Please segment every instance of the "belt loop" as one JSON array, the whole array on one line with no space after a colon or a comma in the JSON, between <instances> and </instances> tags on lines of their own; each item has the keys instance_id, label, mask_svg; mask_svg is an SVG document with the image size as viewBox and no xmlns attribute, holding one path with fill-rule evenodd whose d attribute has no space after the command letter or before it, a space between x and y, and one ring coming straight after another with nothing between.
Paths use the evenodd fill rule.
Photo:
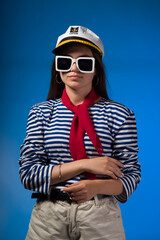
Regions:
<instances>
[{"instance_id":1,"label":"belt loop","mask_svg":"<svg viewBox=\"0 0 160 240\"><path fill-rule=\"evenodd\" d=\"M98 195L95 195L94 198L95 206L99 206L99 200Z\"/></svg>"}]
</instances>

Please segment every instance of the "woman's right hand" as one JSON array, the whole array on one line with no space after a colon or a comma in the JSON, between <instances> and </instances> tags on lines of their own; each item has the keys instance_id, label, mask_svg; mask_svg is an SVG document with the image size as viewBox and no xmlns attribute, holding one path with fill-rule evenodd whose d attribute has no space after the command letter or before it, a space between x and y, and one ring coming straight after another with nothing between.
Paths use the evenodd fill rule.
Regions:
<instances>
[{"instance_id":1,"label":"woman's right hand","mask_svg":"<svg viewBox=\"0 0 160 240\"><path fill-rule=\"evenodd\" d=\"M84 168L84 171L89 172L95 174L107 175L114 179L117 179L117 177L122 177L123 175L122 171L119 169L124 167L124 165L122 163L117 160L116 159L105 156L104 157L100 157L88 159L84 159L82 160L82 164Z\"/></svg>"}]
</instances>

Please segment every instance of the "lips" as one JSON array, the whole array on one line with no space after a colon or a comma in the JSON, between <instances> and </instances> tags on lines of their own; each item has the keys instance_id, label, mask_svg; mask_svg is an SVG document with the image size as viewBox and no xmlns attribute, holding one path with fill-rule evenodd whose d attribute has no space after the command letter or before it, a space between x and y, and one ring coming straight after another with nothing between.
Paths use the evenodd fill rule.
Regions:
<instances>
[{"instance_id":1,"label":"lips","mask_svg":"<svg viewBox=\"0 0 160 240\"><path fill-rule=\"evenodd\" d=\"M69 75L68 77L72 79L78 79L82 77L78 75L73 74L75 75Z\"/></svg>"},{"instance_id":2,"label":"lips","mask_svg":"<svg viewBox=\"0 0 160 240\"><path fill-rule=\"evenodd\" d=\"M80 78L82 76L75 74L71 74L73 75L69 75L69 77L79 77Z\"/></svg>"}]
</instances>

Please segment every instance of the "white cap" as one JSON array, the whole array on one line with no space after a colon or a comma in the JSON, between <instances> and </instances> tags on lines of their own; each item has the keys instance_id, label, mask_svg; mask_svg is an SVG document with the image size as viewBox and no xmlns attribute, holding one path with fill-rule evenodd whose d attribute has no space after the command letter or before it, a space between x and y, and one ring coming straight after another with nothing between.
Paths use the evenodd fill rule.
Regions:
<instances>
[{"instance_id":1,"label":"white cap","mask_svg":"<svg viewBox=\"0 0 160 240\"><path fill-rule=\"evenodd\" d=\"M51 52L56 53L57 53L60 48L65 45L70 43L75 42L86 45L91 48L95 50L103 57L104 55L104 47L102 42L98 36L93 32L87 28L80 26L70 26L65 33L59 36L57 41L56 48Z\"/></svg>"}]
</instances>

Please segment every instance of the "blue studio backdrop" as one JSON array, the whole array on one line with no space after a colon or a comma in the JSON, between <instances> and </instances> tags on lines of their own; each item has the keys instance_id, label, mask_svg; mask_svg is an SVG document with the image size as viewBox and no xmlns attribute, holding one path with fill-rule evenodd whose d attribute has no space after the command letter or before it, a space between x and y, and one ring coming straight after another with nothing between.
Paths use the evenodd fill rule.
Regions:
<instances>
[{"instance_id":1,"label":"blue studio backdrop","mask_svg":"<svg viewBox=\"0 0 160 240\"><path fill-rule=\"evenodd\" d=\"M51 0L0 0L0 23L1 29L0 46L1 50L0 59L0 120L0 193L0 239L5 240L13 239L20 240L25 239L32 210L35 200L31 200L31 192L23 188L18 173L19 167L18 163L20 146L24 141L28 114L31 106L46 99L49 87L53 57L52 50L55 46L57 37L65 31L71 25L80 25L88 27L100 36L105 46L105 55L104 60L108 81L107 86L110 98L124 104L135 112L137 122L139 149L139 160L142 165L142 180L137 190L125 204L120 204L127 240L141 240L160 239L159 220L160 211L159 202L160 197L159 176L160 163L159 152L159 104L160 96L159 92L160 82L160 1L150 0L137 0L133 1L117 0L92 0L70 1L63 0L59 1Z\"/></svg>"}]
</instances>

